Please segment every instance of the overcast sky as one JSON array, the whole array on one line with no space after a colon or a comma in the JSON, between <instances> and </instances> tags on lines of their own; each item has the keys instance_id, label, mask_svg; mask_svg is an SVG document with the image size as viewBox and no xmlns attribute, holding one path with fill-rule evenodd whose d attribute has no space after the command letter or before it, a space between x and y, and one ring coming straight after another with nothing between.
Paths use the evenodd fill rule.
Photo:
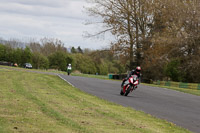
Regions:
<instances>
[{"instance_id":1,"label":"overcast sky","mask_svg":"<svg viewBox=\"0 0 200 133\"><path fill-rule=\"evenodd\" d=\"M87 39L83 37L84 31L93 31L99 28L94 26L89 26L83 25L87 19L92 19L94 18L89 18L87 14L83 12L84 10L83 6L88 6L89 4L84 0L0 0L0 37L7 40L12 39L27 40L31 38L36 39L40 39L44 37L61 39L60 40L65 43L65 47L69 47L72 46L76 47L80 46L82 48L99 49L103 48L108 47L110 41L106 40Z\"/></svg>"}]
</instances>

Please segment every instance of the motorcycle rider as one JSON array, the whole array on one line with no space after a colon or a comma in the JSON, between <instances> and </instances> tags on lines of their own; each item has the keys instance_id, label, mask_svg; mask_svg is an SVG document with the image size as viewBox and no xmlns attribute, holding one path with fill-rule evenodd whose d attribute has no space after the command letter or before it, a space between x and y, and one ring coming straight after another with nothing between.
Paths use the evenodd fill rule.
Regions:
<instances>
[{"instance_id":1,"label":"motorcycle rider","mask_svg":"<svg viewBox=\"0 0 200 133\"><path fill-rule=\"evenodd\" d=\"M67 67L67 71L68 75L70 75L72 68L70 63Z\"/></svg>"},{"instance_id":2,"label":"motorcycle rider","mask_svg":"<svg viewBox=\"0 0 200 133\"><path fill-rule=\"evenodd\" d=\"M140 74L141 70L141 67L139 66L137 66L135 70L130 71L126 78L123 79L121 86L123 88L125 82L133 75L137 75L139 80L140 76L142 75ZM136 80L137 83L134 84L139 84L138 80L137 82Z\"/></svg>"}]
</instances>

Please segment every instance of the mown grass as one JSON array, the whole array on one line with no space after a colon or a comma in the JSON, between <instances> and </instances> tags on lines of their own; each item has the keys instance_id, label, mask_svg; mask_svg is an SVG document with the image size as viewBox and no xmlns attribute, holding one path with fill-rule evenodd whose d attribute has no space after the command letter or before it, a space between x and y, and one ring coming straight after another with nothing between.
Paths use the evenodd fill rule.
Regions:
<instances>
[{"instance_id":1,"label":"mown grass","mask_svg":"<svg viewBox=\"0 0 200 133\"><path fill-rule=\"evenodd\" d=\"M0 132L5 133L21 132L25 133L29 132L34 133L70 133L74 132L89 133L127 133L169 133L173 132L178 133L182 132L187 133L188 131L164 120L157 119L149 115L131 108L126 108L122 106L106 101L85 93L76 88L72 87L64 81L56 76L35 73L31 73L23 71L17 71L9 69L0 69Z\"/></svg>"}]
</instances>

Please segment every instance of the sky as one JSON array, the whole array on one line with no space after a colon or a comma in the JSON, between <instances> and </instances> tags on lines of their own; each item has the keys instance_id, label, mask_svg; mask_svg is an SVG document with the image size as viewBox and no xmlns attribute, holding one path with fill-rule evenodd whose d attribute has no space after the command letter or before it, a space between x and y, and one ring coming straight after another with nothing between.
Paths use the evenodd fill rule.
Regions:
<instances>
[{"instance_id":1,"label":"sky","mask_svg":"<svg viewBox=\"0 0 200 133\"><path fill-rule=\"evenodd\" d=\"M97 49L108 48L110 40L103 38L105 39L86 38L82 36L87 32L96 32L101 28L94 25L85 25L86 21L94 18L88 16L85 11L83 7L87 7L90 5L84 0L0 0L0 37L6 40L12 39L16 39L20 40L27 41L31 39L39 40L45 37L49 38L53 38L61 40L65 45L65 47L70 47L74 46L75 48L79 46L83 49L88 48L95 50Z\"/></svg>"}]
</instances>

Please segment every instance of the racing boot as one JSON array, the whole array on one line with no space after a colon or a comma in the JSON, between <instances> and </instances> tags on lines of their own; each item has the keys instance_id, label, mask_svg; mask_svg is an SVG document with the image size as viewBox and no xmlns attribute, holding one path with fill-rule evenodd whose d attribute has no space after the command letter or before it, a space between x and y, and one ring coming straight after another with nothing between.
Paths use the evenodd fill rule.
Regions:
<instances>
[{"instance_id":1,"label":"racing boot","mask_svg":"<svg viewBox=\"0 0 200 133\"><path fill-rule=\"evenodd\" d=\"M124 78L121 84L121 88L123 88L125 81L125 80Z\"/></svg>"}]
</instances>

